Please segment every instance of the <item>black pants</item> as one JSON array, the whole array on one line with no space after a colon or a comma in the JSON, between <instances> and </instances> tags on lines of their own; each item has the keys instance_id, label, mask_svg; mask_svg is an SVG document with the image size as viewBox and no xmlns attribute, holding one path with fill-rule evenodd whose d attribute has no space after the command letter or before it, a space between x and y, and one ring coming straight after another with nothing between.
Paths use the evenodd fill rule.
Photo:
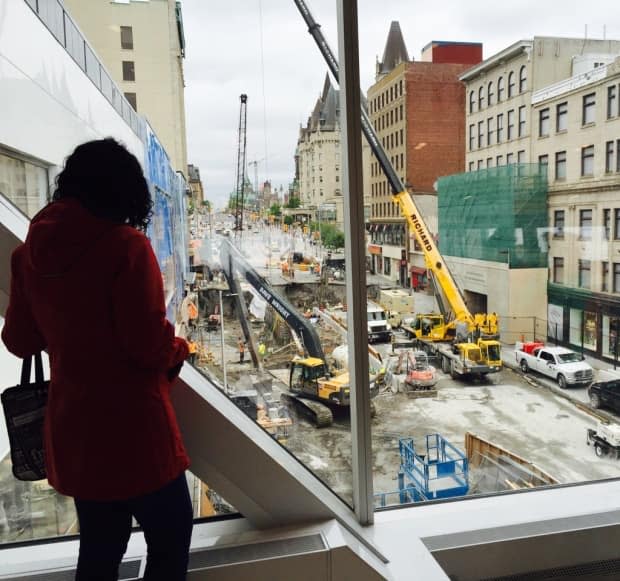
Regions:
<instances>
[{"instance_id":1,"label":"black pants","mask_svg":"<svg viewBox=\"0 0 620 581\"><path fill-rule=\"evenodd\" d=\"M186 579L186 574L193 521L192 506L186 479L183 473L181 476L157 491L124 501L86 501L75 499L80 528L80 545L76 581L117 581L120 562L126 550L131 531L132 515L143 529L147 547L147 562L144 577L144 581L181 581Z\"/></svg>"}]
</instances>

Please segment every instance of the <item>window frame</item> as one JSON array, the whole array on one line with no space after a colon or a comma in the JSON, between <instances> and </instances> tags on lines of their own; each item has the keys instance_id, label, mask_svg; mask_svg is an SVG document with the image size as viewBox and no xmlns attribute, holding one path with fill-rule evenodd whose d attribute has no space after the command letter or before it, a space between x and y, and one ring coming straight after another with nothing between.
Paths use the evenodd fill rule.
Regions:
<instances>
[{"instance_id":1,"label":"window frame","mask_svg":"<svg viewBox=\"0 0 620 581\"><path fill-rule=\"evenodd\" d=\"M567 170L567 154L566 150L564 150L555 152L554 163L554 180L559 181L566 180ZM559 175L558 168L563 167L562 175Z\"/></svg>"},{"instance_id":2,"label":"window frame","mask_svg":"<svg viewBox=\"0 0 620 581\"><path fill-rule=\"evenodd\" d=\"M620 106L618 96L618 91L619 85L611 85L607 87L607 119L611 119L617 117L620 113Z\"/></svg>"},{"instance_id":3,"label":"window frame","mask_svg":"<svg viewBox=\"0 0 620 581\"><path fill-rule=\"evenodd\" d=\"M527 91L527 69L526 65L522 65L519 72L519 94L521 94Z\"/></svg>"},{"instance_id":4,"label":"window frame","mask_svg":"<svg viewBox=\"0 0 620 581\"><path fill-rule=\"evenodd\" d=\"M593 216L593 209L589 208L583 208L579 210L579 240L584 241L592 241Z\"/></svg>"},{"instance_id":5,"label":"window frame","mask_svg":"<svg viewBox=\"0 0 620 581\"><path fill-rule=\"evenodd\" d=\"M493 105L493 100L494 96L493 89L493 81L489 81L488 85L487 86L487 106L489 107Z\"/></svg>"},{"instance_id":6,"label":"window frame","mask_svg":"<svg viewBox=\"0 0 620 581\"><path fill-rule=\"evenodd\" d=\"M591 145L585 146L581 148L581 177L590 177L594 176L594 163L595 147L592 143ZM589 174L585 172L589 170Z\"/></svg>"},{"instance_id":7,"label":"window frame","mask_svg":"<svg viewBox=\"0 0 620 581\"><path fill-rule=\"evenodd\" d=\"M591 277L591 260L587 259L578 259L578 288L591 289L592 284ZM587 287L585 283L586 283L587 281Z\"/></svg>"},{"instance_id":8,"label":"window frame","mask_svg":"<svg viewBox=\"0 0 620 581\"><path fill-rule=\"evenodd\" d=\"M548 137L550 133L550 109L551 108L547 107L539 110L539 133L538 137Z\"/></svg>"},{"instance_id":9,"label":"window frame","mask_svg":"<svg viewBox=\"0 0 620 581\"><path fill-rule=\"evenodd\" d=\"M554 210L553 221L553 234L552 238L557 240L561 240L565 239L565 223L566 215L564 209L558 209Z\"/></svg>"},{"instance_id":10,"label":"window frame","mask_svg":"<svg viewBox=\"0 0 620 581\"><path fill-rule=\"evenodd\" d=\"M122 60L122 78L123 82L135 82L135 61L131 60L126 60L128 61Z\"/></svg>"},{"instance_id":11,"label":"window frame","mask_svg":"<svg viewBox=\"0 0 620 581\"><path fill-rule=\"evenodd\" d=\"M587 94L582 97L582 126L586 126L591 125L595 123L596 113L596 93L592 92Z\"/></svg>"},{"instance_id":12,"label":"window frame","mask_svg":"<svg viewBox=\"0 0 620 581\"><path fill-rule=\"evenodd\" d=\"M609 261L601 261L601 292L609 292Z\"/></svg>"},{"instance_id":13,"label":"window frame","mask_svg":"<svg viewBox=\"0 0 620 581\"><path fill-rule=\"evenodd\" d=\"M614 139L605 143L605 174L613 173L614 169L615 144Z\"/></svg>"},{"instance_id":14,"label":"window frame","mask_svg":"<svg viewBox=\"0 0 620 581\"><path fill-rule=\"evenodd\" d=\"M564 284L564 257L563 256L559 257L553 257L552 268L552 272L553 282L556 284ZM561 276L558 275L561 274Z\"/></svg>"},{"instance_id":15,"label":"window frame","mask_svg":"<svg viewBox=\"0 0 620 581\"><path fill-rule=\"evenodd\" d=\"M612 269L612 292L618 294L616 293L620 293L620 262L614 262Z\"/></svg>"},{"instance_id":16,"label":"window frame","mask_svg":"<svg viewBox=\"0 0 620 581\"><path fill-rule=\"evenodd\" d=\"M499 103L503 101L504 100L503 96L505 91L505 84L504 77L500 76L497 81L497 102Z\"/></svg>"},{"instance_id":17,"label":"window frame","mask_svg":"<svg viewBox=\"0 0 620 581\"><path fill-rule=\"evenodd\" d=\"M509 99L515 96L515 89L516 85L515 78L515 73L514 71L510 71L508 75L507 92L507 98Z\"/></svg>"},{"instance_id":18,"label":"window frame","mask_svg":"<svg viewBox=\"0 0 620 581\"><path fill-rule=\"evenodd\" d=\"M120 25L120 42L122 50L134 50L133 26L126 26Z\"/></svg>"},{"instance_id":19,"label":"window frame","mask_svg":"<svg viewBox=\"0 0 620 581\"><path fill-rule=\"evenodd\" d=\"M568 103L569 102L565 101L556 105L556 133L566 132L568 129Z\"/></svg>"},{"instance_id":20,"label":"window frame","mask_svg":"<svg viewBox=\"0 0 620 581\"><path fill-rule=\"evenodd\" d=\"M527 106L523 105L518 108L517 122L518 126L517 133L518 138L524 137L526 129L526 107Z\"/></svg>"},{"instance_id":21,"label":"window frame","mask_svg":"<svg viewBox=\"0 0 620 581\"><path fill-rule=\"evenodd\" d=\"M507 111L507 141L511 141L514 137L513 132L514 134L515 120L515 109L511 109Z\"/></svg>"}]
</instances>

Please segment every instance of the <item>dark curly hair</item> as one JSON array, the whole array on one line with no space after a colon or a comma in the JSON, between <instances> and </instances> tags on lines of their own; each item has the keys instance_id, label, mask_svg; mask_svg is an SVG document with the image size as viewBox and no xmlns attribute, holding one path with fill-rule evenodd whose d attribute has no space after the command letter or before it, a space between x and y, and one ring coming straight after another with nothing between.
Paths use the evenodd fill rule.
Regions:
<instances>
[{"instance_id":1,"label":"dark curly hair","mask_svg":"<svg viewBox=\"0 0 620 581\"><path fill-rule=\"evenodd\" d=\"M138 229L145 231L151 219L153 204L146 180L139 162L124 146L111 137L84 143L78 146L66 160L64 168L56 179L56 189L51 199L57 201L66 198L75 198L89 211L97 217L111 220L118 223L128 224Z\"/></svg>"}]
</instances>

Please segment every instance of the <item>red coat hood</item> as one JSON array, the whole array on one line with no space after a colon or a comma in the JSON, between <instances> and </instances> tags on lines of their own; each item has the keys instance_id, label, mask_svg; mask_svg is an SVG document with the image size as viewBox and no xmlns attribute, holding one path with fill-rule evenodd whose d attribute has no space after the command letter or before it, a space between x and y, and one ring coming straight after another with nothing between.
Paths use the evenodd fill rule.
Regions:
<instances>
[{"instance_id":1,"label":"red coat hood","mask_svg":"<svg viewBox=\"0 0 620 581\"><path fill-rule=\"evenodd\" d=\"M44 208L32 219L25 243L28 259L33 269L40 275L53 277L61 276L72 269L81 260L87 257L89 251L100 238L116 226L113 222L96 217L83 207L77 199L64 199L49 204Z\"/></svg>"}]
</instances>

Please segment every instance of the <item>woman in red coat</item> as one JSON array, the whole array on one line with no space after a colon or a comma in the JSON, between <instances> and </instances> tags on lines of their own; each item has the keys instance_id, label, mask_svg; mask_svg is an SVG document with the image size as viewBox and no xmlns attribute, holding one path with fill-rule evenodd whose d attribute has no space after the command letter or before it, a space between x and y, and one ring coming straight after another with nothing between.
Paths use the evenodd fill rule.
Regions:
<instances>
[{"instance_id":1,"label":"woman in red coat","mask_svg":"<svg viewBox=\"0 0 620 581\"><path fill-rule=\"evenodd\" d=\"M189 464L169 396L170 387L189 351L185 341L174 336L174 327L166 320L162 275L149 241L143 233L150 221L152 201L138 160L113 138L81 144L67 160L64 170L59 174L53 201L33 218L25 242L13 252L11 290L2 338L10 352L24 358L47 348L52 371L44 434L48 481L58 492L74 497L80 526L80 548L77 579L100 580L117 579L119 565L129 540L132 515L143 528L148 548L146 579L185 580L192 523L192 509L184 472Z\"/></svg>"}]
</instances>

